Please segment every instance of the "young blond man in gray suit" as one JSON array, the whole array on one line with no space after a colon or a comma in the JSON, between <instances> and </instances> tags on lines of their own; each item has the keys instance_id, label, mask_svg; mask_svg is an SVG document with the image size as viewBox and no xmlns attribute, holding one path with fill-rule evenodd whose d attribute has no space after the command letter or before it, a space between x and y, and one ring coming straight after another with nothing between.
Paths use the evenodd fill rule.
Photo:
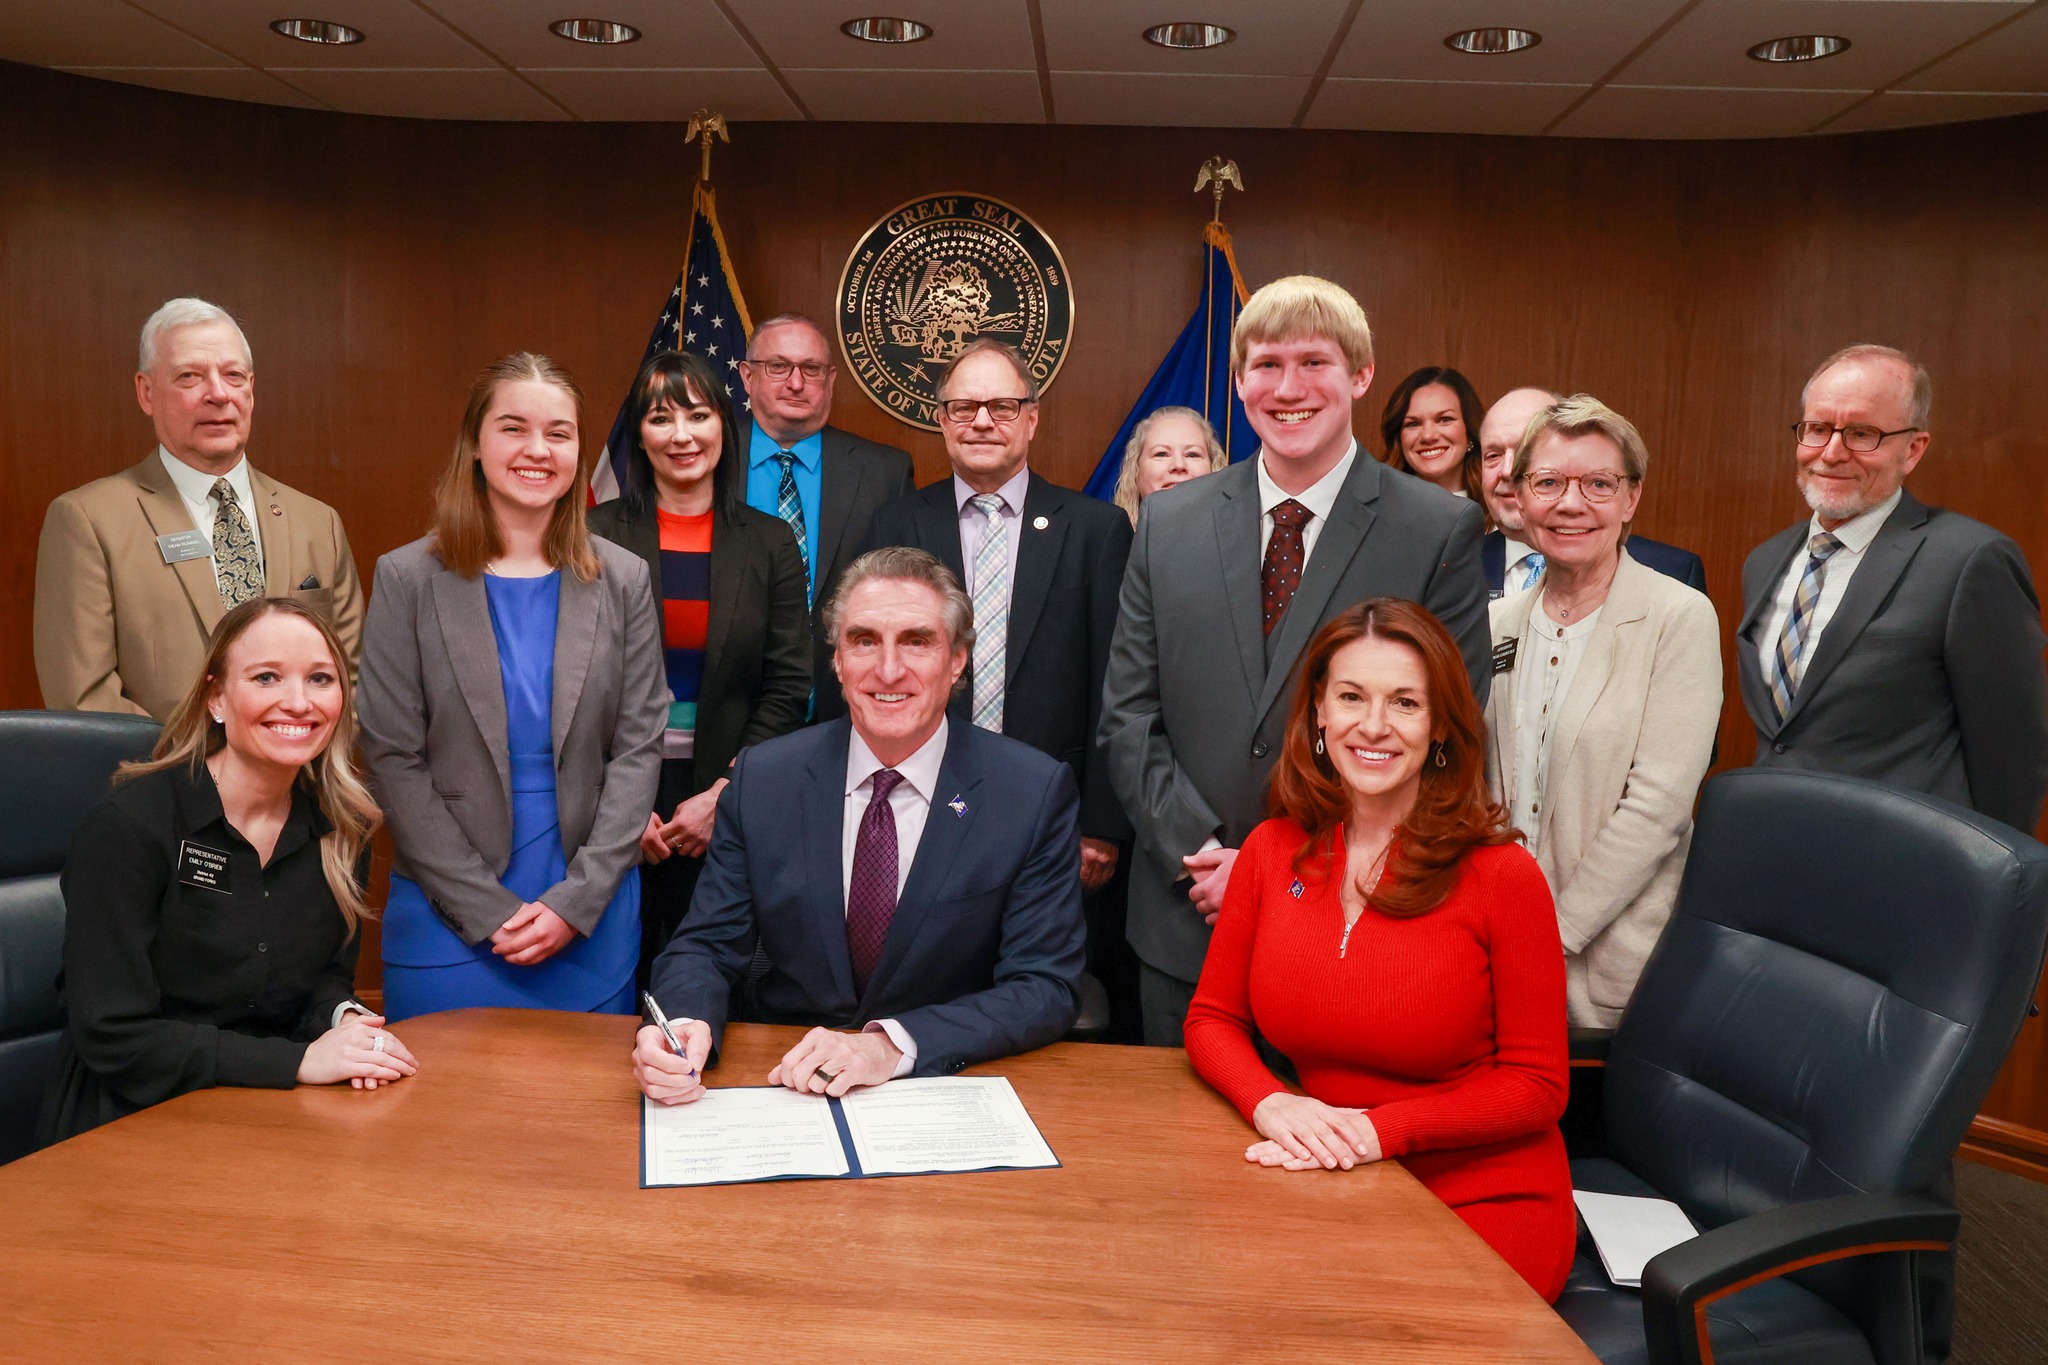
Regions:
<instances>
[{"instance_id":1,"label":"young blond man in gray suit","mask_svg":"<svg viewBox=\"0 0 2048 1365\"><path fill-rule=\"evenodd\" d=\"M1488 597L1478 558L1484 520L1479 507L1363 455L1351 430L1351 408L1370 386L1374 366L1369 323L1352 295L1329 281L1300 275L1275 281L1252 295L1233 330L1231 362L1237 388L1262 447L1255 458L1146 498L1125 575L1100 727L1113 785L1135 828L1127 933L1140 961L1145 1039L1150 1044L1176 1046L1241 839L1265 816L1266 780L1279 752L1299 660L1320 626L1356 601L1383 594L1415 600L1436 614L1460 643L1479 699L1487 697Z\"/></svg>"}]
</instances>

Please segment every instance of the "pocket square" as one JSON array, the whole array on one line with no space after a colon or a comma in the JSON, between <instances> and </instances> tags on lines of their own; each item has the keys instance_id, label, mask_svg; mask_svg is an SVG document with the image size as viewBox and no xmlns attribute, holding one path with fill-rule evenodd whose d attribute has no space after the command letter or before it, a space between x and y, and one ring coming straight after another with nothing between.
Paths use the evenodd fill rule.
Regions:
<instances>
[{"instance_id":1,"label":"pocket square","mask_svg":"<svg viewBox=\"0 0 2048 1365\"><path fill-rule=\"evenodd\" d=\"M299 586L299 590L316 590L322 586L316 574L309 574Z\"/></svg>"}]
</instances>

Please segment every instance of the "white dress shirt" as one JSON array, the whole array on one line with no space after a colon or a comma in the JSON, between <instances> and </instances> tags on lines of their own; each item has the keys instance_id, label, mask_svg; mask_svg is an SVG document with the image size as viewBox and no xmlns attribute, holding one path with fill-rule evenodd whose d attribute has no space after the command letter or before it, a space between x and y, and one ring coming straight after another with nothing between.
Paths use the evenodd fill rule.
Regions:
<instances>
[{"instance_id":1,"label":"white dress shirt","mask_svg":"<svg viewBox=\"0 0 2048 1365\"><path fill-rule=\"evenodd\" d=\"M1272 511L1282 502L1292 499L1306 508L1312 516L1302 529L1304 574L1324 525L1358 455L1358 448L1355 437L1349 451L1333 468L1314 484L1299 494L1290 494L1280 488L1269 475L1262 452L1256 459L1261 516L1261 559L1274 529Z\"/></svg>"},{"instance_id":2,"label":"white dress shirt","mask_svg":"<svg viewBox=\"0 0 2048 1365\"><path fill-rule=\"evenodd\" d=\"M966 574L964 586L972 595L976 554L990 528L987 516L970 502L979 493L956 474L953 481L958 514L963 568ZM994 492L1005 503L1000 512L1005 534L1006 568L1005 601L1012 596L1019 552L1022 507L1029 480L1030 469L1026 466Z\"/></svg>"},{"instance_id":3,"label":"white dress shirt","mask_svg":"<svg viewBox=\"0 0 2048 1365\"><path fill-rule=\"evenodd\" d=\"M217 510L211 495L216 476L204 473L179 460L160 445L157 454L186 507L195 528L212 543ZM247 460L245 455L224 476L232 487L251 531L259 577L264 573L263 542ZM214 562L217 587L219 566Z\"/></svg>"},{"instance_id":4,"label":"white dress shirt","mask_svg":"<svg viewBox=\"0 0 2048 1365\"><path fill-rule=\"evenodd\" d=\"M1504 534L1504 560L1503 589L1507 594L1522 590L1526 585L1518 580L1527 573L1524 561L1538 553L1535 548Z\"/></svg>"},{"instance_id":5,"label":"white dress shirt","mask_svg":"<svg viewBox=\"0 0 2048 1365\"><path fill-rule=\"evenodd\" d=\"M1820 594L1807 626L1803 660L1810 663L1824 632L1843 599L1852 576L1883 525L1900 502L1902 491L1895 491L1885 502L1836 528L1832 533L1843 543L1826 561ZM1758 646L1764 677L1768 680L1773 675L1775 651L1807 564L1812 536L1824 533L1817 514L1810 521L1806 539L1794 555L1774 595L1771 606L1757 624L1751 640Z\"/></svg>"},{"instance_id":6,"label":"white dress shirt","mask_svg":"<svg viewBox=\"0 0 2048 1365\"><path fill-rule=\"evenodd\" d=\"M898 852L897 891L899 901L914 861L932 804L949 733L948 720L942 714L937 730L920 748L894 768L901 778L889 794L889 805L895 820ZM842 825L842 913L849 897L860 825L873 796L873 775L884 767L855 728L850 737ZM893 1075L899 1078L914 1069L917 1055L916 1041L896 1020L886 1019L869 1022L865 1031L884 1031L903 1055Z\"/></svg>"},{"instance_id":7,"label":"white dress shirt","mask_svg":"<svg viewBox=\"0 0 2048 1365\"><path fill-rule=\"evenodd\" d=\"M1519 642L1518 683L1516 694L1518 750L1515 756L1516 790L1512 795L1511 822L1524 833L1532 855L1539 845L1541 809L1554 740L1554 724L1569 694L1591 634L1604 608L1597 608L1577 622L1565 626L1553 621L1540 597L1530 612L1527 625Z\"/></svg>"}]
</instances>

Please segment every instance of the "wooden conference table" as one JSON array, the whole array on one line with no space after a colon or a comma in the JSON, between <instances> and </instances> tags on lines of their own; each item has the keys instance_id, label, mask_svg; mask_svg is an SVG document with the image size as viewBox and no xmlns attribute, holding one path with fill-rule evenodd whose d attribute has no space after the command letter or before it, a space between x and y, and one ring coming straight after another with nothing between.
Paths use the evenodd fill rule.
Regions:
<instances>
[{"instance_id":1,"label":"wooden conference table","mask_svg":"<svg viewBox=\"0 0 2048 1365\"><path fill-rule=\"evenodd\" d=\"M1264 1171L1241 1161L1249 1130L1173 1051L1065 1043L977 1070L1009 1076L1064 1168L962 1175L640 1190L638 1099L627 1059L634 1019L483 1009L420 1018L400 1026L422 1073L389 1089L196 1092L0 1169L0 1359L32 1361L709 1361L1169 1361L1588 1362L1590 1354L1527 1286L1396 1163L1339 1173ZM757 1084L801 1030L734 1025L713 1084Z\"/></svg>"}]
</instances>

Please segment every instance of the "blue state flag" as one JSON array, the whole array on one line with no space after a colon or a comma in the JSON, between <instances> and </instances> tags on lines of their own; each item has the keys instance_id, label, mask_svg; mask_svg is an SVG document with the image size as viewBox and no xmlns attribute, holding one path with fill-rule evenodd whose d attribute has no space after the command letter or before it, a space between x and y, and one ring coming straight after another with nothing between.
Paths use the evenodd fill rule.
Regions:
<instances>
[{"instance_id":1,"label":"blue state flag","mask_svg":"<svg viewBox=\"0 0 2048 1365\"><path fill-rule=\"evenodd\" d=\"M1254 454L1259 444L1232 386L1229 364L1230 337L1237 316L1248 295L1235 262L1232 238L1220 222L1211 222L1205 229L1205 272L1203 289L1193 314L1117 432L1083 491L1102 500L1113 500L1128 440L1140 420L1162 406L1182 405L1203 414L1217 432L1232 463Z\"/></svg>"},{"instance_id":2,"label":"blue state flag","mask_svg":"<svg viewBox=\"0 0 2048 1365\"><path fill-rule=\"evenodd\" d=\"M744 358L752 326L717 219L713 187L699 181L693 197L691 226L683 266L649 337L640 365L661 352L676 350L693 352L712 362L737 399L744 407L744 391L738 366ZM606 443L606 455L592 474L592 501L601 503L617 497L624 488L628 455L638 436L628 429L628 405L623 402Z\"/></svg>"}]
</instances>

